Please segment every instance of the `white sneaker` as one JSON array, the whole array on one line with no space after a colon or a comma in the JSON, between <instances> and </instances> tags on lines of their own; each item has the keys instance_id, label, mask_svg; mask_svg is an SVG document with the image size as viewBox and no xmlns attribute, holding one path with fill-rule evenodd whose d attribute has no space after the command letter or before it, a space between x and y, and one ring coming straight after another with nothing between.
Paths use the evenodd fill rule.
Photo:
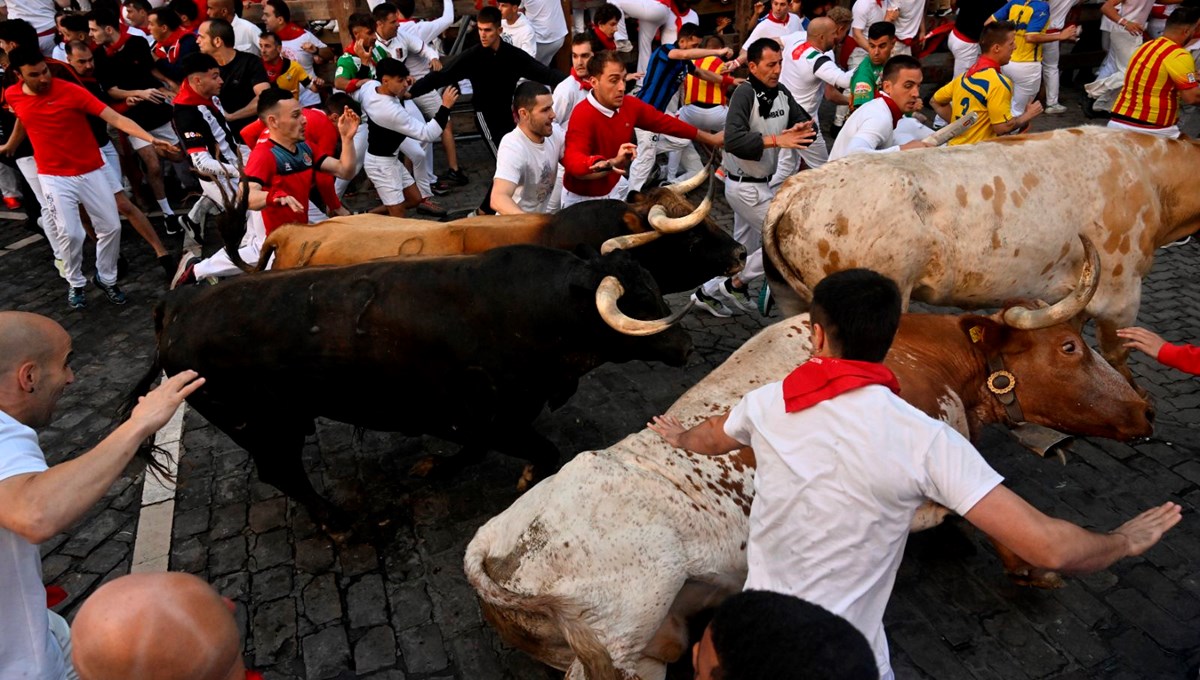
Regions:
<instances>
[{"instance_id":1,"label":"white sneaker","mask_svg":"<svg viewBox=\"0 0 1200 680\"><path fill-rule=\"evenodd\" d=\"M1043 113L1050 115L1059 115L1063 114L1067 112L1067 107L1060 104L1056 104L1045 107Z\"/></svg>"},{"instance_id":2,"label":"white sneaker","mask_svg":"<svg viewBox=\"0 0 1200 680\"><path fill-rule=\"evenodd\" d=\"M746 290L732 289L727 278L722 284L718 285L712 296L721 302L727 307L733 308L734 307L746 312L752 312L757 311L757 305L751 299Z\"/></svg>"},{"instance_id":3,"label":"white sneaker","mask_svg":"<svg viewBox=\"0 0 1200 680\"><path fill-rule=\"evenodd\" d=\"M691 300L695 303L696 308L702 309L719 318L727 318L733 316L733 311L720 300L705 294L699 287L691 296Z\"/></svg>"}]
</instances>

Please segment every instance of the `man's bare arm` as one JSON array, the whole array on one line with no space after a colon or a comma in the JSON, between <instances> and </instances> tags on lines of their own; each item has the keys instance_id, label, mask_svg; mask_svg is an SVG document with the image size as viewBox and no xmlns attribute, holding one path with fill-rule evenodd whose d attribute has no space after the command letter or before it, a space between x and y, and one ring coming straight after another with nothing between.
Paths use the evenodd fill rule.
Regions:
<instances>
[{"instance_id":1,"label":"man's bare arm","mask_svg":"<svg viewBox=\"0 0 1200 680\"><path fill-rule=\"evenodd\" d=\"M685 429L676 417L668 414L657 416L646 426L660 435L673 446L704 455L713 456L723 455L746 446L725 433L724 426L728 417L728 413L719 416L709 417L691 429Z\"/></svg>"}]
</instances>

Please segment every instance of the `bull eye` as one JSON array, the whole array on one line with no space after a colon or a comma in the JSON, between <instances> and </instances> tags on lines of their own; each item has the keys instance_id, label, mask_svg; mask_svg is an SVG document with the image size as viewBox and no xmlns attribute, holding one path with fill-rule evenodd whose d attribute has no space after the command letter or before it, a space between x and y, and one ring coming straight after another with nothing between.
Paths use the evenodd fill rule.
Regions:
<instances>
[{"instance_id":1,"label":"bull eye","mask_svg":"<svg viewBox=\"0 0 1200 680\"><path fill-rule=\"evenodd\" d=\"M1067 354L1071 354L1075 353L1076 349L1076 344L1074 340L1069 340L1064 342L1062 346L1062 350Z\"/></svg>"}]
</instances>

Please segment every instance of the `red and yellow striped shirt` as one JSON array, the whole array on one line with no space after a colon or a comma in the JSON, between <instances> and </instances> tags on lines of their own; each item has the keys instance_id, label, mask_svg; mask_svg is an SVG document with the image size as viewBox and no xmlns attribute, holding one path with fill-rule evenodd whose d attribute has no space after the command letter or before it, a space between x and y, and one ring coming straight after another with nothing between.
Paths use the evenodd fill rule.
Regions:
<instances>
[{"instance_id":1,"label":"red and yellow striped shirt","mask_svg":"<svg viewBox=\"0 0 1200 680\"><path fill-rule=\"evenodd\" d=\"M686 105L695 103L719 105L727 105L728 101L723 87L717 83L711 83L693 75L686 76L683 104ZM695 61L695 67L718 73L720 67L724 62L720 57L710 56Z\"/></svg>"},{"instance_id":2,"label":"red and yellow striped shirt","mask_svg":"<svg viewBox=\"0 0 1200 680\"><path fill-rule=\"evenodd\" d=\"M1175 42L1164 36L1143 44L1132 56L1121 93L1112 109L1113 118L1122 122L1142 127L1163 128L1177 124L1179 109L1178 91L1196 87L1196 65L1191 53Z\"/></svg>"}]
</instances>

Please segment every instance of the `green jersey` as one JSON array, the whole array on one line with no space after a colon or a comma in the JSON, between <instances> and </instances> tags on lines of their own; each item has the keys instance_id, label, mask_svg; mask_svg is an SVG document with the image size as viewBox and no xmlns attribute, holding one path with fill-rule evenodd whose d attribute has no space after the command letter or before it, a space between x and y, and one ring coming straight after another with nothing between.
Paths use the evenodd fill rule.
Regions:
<instances>
[{"instance_id":1,"label":"green jersey","mask_svg":"<svg viewBox=\"0 0 1200 680\"><path fill-rule=\"evenodd\" d=\"M335 78L360 79L375 79L374 64L389 56L386 50L377 41L372 50L371 55L373 59L372 63L366 64L350 50L343 53L338 59L336 63Z\"/></svg>"},{"instance_id":2,"label":"green jersey","mask_svg":"<svg viewBox=\"0 0 1200 680\"><path fill-rule=\"evenodd\" d=\"M851 107L856 108L874 99L879 86L883 65L874 65L868 57L861 62L852 77L850 85Z\"/></svg>"}]
</instances>

